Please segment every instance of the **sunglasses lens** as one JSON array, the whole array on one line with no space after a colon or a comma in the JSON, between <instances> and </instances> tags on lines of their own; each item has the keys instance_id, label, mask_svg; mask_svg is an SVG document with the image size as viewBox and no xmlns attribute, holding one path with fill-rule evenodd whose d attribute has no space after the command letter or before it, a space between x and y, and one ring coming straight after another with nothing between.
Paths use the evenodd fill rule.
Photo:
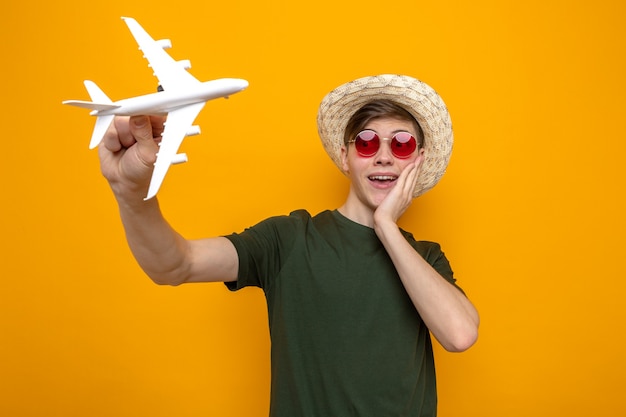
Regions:
<instances>
[{"instance_id":1,"label":"sunglasses lens","mask_svg":"<svg viewBox=\"0 0 626 417\"><path fill-rule=\"evenodd\" d=\"M355 147L359 155L367 157L372 156L377 153L380 146L380 140L378 136L375 132L366 130L359 133L355 140Z\"/></svg>"},{"instance_id":2,"label":"sunglasses lens","mask_svg":"<svg viewBox=\"0 0 626 417\"><path fill-rule=\"evenodd\" d=\"M391 150L394 156L404 159L409 157L415 151L417 147L417 143L415 138L409 133L405 132L400 132L393 136L391 144Z\"/></svg>"}]
</instances>

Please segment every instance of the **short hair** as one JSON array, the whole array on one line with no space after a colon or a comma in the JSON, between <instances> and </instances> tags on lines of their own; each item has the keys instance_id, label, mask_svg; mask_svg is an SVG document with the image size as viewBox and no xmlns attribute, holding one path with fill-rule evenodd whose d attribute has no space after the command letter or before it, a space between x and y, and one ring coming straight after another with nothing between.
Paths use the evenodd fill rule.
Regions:
<instances>
[{"instance_id":1,"label":"short hair","mask_svg":"<svg viewBox=\"0 0 626 417\"><path fill-rule=\"evenodd\" d=\"M403 107L393 101L385 99L379 99L367 103L354 113L348 121L344 134L344 144L348 145L348 142L354 138L354 136L364 129L364 128L370 121L387 117L395 118L408 121L414 124L416 130L418 149L424 145L424 135L421 127L412 114Z\"/></svg>"}]
</instances>

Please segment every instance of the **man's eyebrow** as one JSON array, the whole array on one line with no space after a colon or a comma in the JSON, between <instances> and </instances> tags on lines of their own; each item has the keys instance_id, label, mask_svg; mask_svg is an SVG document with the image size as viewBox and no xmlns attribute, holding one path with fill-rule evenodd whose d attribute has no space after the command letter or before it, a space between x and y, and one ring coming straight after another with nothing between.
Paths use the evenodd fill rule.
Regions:
<instances>
[{"instance_id":1,"label":"man's eyebrow","mask_svg":"<svg viewBox=\"0 0 626 417\"><path fill-rule=\"evenodd\" d=\"M402 132L410 133L410 134L414 135L414 134L411 130L403 129L397 129L390 132L393 134L394 134ZM376 130L377 129L366 127L365 127L361 130L370 130L378 134L380 133Z\"/></svg>"}]
</instances>

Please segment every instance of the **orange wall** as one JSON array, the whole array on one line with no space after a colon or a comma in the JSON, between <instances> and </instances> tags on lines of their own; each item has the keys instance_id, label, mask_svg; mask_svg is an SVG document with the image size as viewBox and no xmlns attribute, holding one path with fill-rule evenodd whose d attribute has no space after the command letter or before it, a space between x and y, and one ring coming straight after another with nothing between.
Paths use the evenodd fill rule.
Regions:
<instances>
[{"instance_id":1,"label":"orange wall","mask_svg":"<svg viewBox=\"0 0 626 417\"><path fill-rule=\"evenodd\" d=\"M348 184L325 156L317 138L315 120L318 103L326 92L349 79L382 72L405 73L419 77L437 89L448 103L457 137L449 171L437 188L416 201L401 223L418 237L441 242L461 283L483 316L480 340L469 352L454 355L437 348L441 416L494 417L625 415L624 310L624 162L626 151L624 128L626 6L621 1L401 1L386 4L379 1L251 1L199 2L119 1L91 2L63 0L36 4L13 1L4 10L2 26L2 162L0 166L1 213L0 416L265 416L268 408L268 339L262 294L254 289L230 295L221 285L191 285L174 288L154 286L136 266L127 249L112 196L100 175L96 152L86 149L93 122L84 110L60 106L63 99L87 99L81 80L94 79L114 100L155 90L156 83L119 16L134 16L155 38L170 37L173 57L192 60L192 73L201 79L236 77L249 79L250 89L229 99L209 103L198 119L204 133L182 144L191 162L171 169L159 196L171 223L189 238L234 232L269 216L304 207L314 212L340 205Z\"/></svg>"}]
</instances>

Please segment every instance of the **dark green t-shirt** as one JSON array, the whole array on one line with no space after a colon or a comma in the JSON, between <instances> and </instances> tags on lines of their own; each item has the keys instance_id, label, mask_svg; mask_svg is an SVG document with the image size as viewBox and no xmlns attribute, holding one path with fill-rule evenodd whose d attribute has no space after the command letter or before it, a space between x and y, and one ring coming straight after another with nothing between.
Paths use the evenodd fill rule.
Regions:
<instances>
[{"instance_id":1,"label":"dark green t-shirt","mask_svg":"<svg viewBox=\"0 0 626 417\"><path fill-rule=\"evenodd\" d=\"M257 286L263 289L267 300L271 341L271 417L392 416L435 416L437 399L434 363L430 334L409 298L387 253L372 229L349 220L336 211L325 211L312 218L306 211L300 210L284 216L270 218L241 233L227 236L236 247L239 257L239 274L237 282L227 284L232 291L248 286ZM407 240L442 276L455 285L452 271L438 244L430 242L416 242L410 234L402 231Z\"/></svg>"}]
</instances>

